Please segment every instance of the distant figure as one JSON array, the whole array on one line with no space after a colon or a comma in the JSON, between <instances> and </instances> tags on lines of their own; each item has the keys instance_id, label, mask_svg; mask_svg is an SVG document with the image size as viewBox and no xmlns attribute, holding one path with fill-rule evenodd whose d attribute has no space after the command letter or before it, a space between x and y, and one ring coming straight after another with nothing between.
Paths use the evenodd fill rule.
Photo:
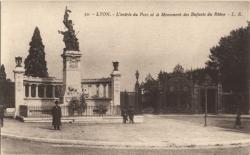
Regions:
<instances>
[{"instance_id":1,"label":"distant figure","mask_svg":"<svg viewBox=\"0 0 250 155\"><path fill-rule=\"evenodd\" d=\"M129 123L132 123L133 125L134 121L134 108L131 106L129 109L128 113L129 117Z\"/></svg>"},{"instance_id":2,"label":"distant figure","mask_svg":"<svg viewBox=\"0 0 250 155\"><path fill-rule=\"evenodd\" d=\"M240 110L238 110L235 122L235 128L237 129L241 128L241 114Z\"/></svg>"},{"instance_id":3,"label":"distant figure","mask_svg":"<svg viewBox=\"0 0 250 155\"><path fill-rule=\"evenodd\" d=\"M3 127L4 115L4 109L5 111L4 106L5 105L0 105L0 117L1 123L1 127Z\"/></svg>"},{"instance_id":4,"label":"distant figure","mask_svg":"<svg viewBox=\"0 0 250 155\"><path fill-rule=\"evenodd\" d=\"M241 128L241 106L243 105L244 99L244 97L240 92L237 96L237 101L236 101L238 105L237 113L235 123L235 128L237 128L237 129Z\"/></svg>"},{"instance_id":5,"label":"distant figure","mask_svg":"<svg viewBox=\"0 0 250 155\"><path fill-rule=\"evenodd\" d=\"M52 109L52 116L53 120L52 121L52 125L53 125L55 130L60 130L61 122L61 108L58 104L58 101L55 101L55 105Z\"/></svg>"},{"instance_id":6,"label":"distant figure","mask_svg":"<svg viewBox=\"0 0 250 155\"><path fill-rule=\"evenodd\" d=\"M128 120L127 110L124 108L122 110L123 123L125 124Z\"/></svg>"}]
</instances>

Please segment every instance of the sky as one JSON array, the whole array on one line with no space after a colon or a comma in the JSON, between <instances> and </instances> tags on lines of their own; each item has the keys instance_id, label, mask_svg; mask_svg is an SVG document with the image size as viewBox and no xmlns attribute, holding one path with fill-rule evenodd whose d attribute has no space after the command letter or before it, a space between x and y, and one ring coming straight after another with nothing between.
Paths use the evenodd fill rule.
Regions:
<instances>
[{"instance_id":1,"label":"sky","mask_svg":"<svg viewBox=\"0 0 250 155\"><path fill-rule=\"evenodd\" d=\"M73 21L79 42L82 54L81 67L82 78L96 78L109 77L113 69L112 61L120 61L119 68L122 75L121 80L121 90L133 90L135 82L135 72L139 69L141 83L149 72L155 79L160 70L170 72L178 64L182 65L185 70L204 67L208 57L210 48L218 44L221 37L229 35L230 31L241 27L245 27L249 18L249 11L248 13L249 2L131 2L59 2L10 2L2 1L1 20L1 63L5 65L7 74L7 78L14 79L13 70L15 67L15 56L22 56L24 61L28 54L29 46L35 27L39 28L45 49L47 64L49 75L53 77L62 78L62 60L61 56L64 46L62 35L58 34L58 30L66 30L62 22L66 5L72 12L69 18ZM157 13L182 14L189 12L190 16L156 16ZM116 12L125 13L138 13L138 16L125 16L127 17L116 16ZM96 16L96 12L109 12L112 16ZM192 12L202 14L212 13L212 16L191 16ZM214 12L225 14L225 16L214 16ZM154 16L140 16L140 13L146 14L150 14L154 13ZM91 16L84 16L88 12ZM231 17L232 12L236 15ZM237 16L240 11L241 16Z\"/></svg>"}]
</instances>

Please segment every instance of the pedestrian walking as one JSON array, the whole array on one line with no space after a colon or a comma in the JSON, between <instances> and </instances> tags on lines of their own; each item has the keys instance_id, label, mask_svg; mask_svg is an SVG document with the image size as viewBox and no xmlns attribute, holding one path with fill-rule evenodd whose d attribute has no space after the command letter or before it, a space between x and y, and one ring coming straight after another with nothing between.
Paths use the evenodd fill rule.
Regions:
<instances>
[{"instance_id":1,"label":"pedestrian walking","mask_svg":"<svg viewBox=\"0 0 250 155\"><path fill-rule=\"evenodd\" d=\"M235 122L235 126L234 127L238 129L241 128L241 107L244 101L244 97L240 92L237 96L237 100L236 101L238 105L236 106L238 106L237 109L237 113Z\"/></svg>"},{"instance_id":2,"label":"pedestrian walking","mask_svg":"<svg viewBox=\"0 0 250 155\"><path fill-rule=\"evenodd\" d=\"M124 123L125 125L128 120L128 116L127 111L124 107L122 110L123 123Z\"/></svg>"},{"instance_id":3,"label":"pedestrian walking","mask_svg":"<svg viewBox=\"0 0 250 155\"><path fill-rule=\"evenodd\" d=\"M1 127L3 127L4 115L4 109L5 111L4 106L5 105L0 105L0 115Z\"/></svg>"},{"instance_id":4,"label":"pedestrian walking","mask_svg":"<svg viewBox=\"0 0 250 155\"><path fill-rule=\"evenodd\" d=\"M240 129L241 127L241 112L239 111L238 110L235 122L235 127L236 129Z\"/></svg>"},{"instance_id":5,"label":"pedestrian walking","mask_svg":"<svg viewBox=\"0 0 250 155\"><path fill-rule=\"evenodd\" d=\"M60 130L61 122L61 107L59 105L58 101L55 101L55 105L52 109L52 117L53 121L52 119L52 125L53 125L55 130Z\"/></svg>"},{"instance_id":6,"label":"pedestrian walking","mask_svg":"<svg viewBox=\"0 0 250 155\"><path fill-rule=\"evenodd\" d=\"M129 117L129 123L132 123L133 125L134 121L134 108L131 106L129 109L128 113Z\"/></svg>"}]
</instances>

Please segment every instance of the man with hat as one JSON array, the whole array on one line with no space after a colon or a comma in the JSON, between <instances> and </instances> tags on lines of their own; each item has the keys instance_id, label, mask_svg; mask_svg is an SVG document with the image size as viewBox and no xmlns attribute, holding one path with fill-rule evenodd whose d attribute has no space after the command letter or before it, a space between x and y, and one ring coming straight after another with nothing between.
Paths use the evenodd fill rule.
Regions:
<instances>
[{"instance_id":1,"label":"man with hat","mask_svg":"<svg viewBox=\"0 0 250 155\"><path fill-rule=\"evenodd\" d=\"M52 125L53 125L55 130L60 130L61 120L61 107L57 104L59 104L58 101L55 101L55 105L52 109Z\"/></svg>"},{"instance_id":2,"label":"man with hat","mask_svg":"<svg viewBox=\"0 0 250 155\"><path fill-rule=\"evenodd\" d=\"M3 126L4 112L5 110L4 105L0 104L0 119L1 123L0 127L4 127Z\"/></svg>"}]
</instances>

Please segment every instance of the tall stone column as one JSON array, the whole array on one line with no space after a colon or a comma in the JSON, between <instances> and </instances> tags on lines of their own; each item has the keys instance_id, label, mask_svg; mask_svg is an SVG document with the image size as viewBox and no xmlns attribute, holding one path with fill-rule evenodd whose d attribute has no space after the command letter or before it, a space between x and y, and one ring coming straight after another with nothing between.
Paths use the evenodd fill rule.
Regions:
<instances>
[{"instance_id":1,"label":"tall stone column","mask_svg":"<svg viewBox=\"0 0 250 155\"><path fill-rule=\"evenodd\" d=\"M97 97L100 97L100 85L98 84L96 84L96 93Z\"/></svg>"},{"instance_id":2,"label":"tall stone column","mask_svg":"<svg viewBox=\"0 0 250 155\"><path fill-rule=\"evenodd\" d=\"M32 97L31 94L31 88L32 84L29 84L28 87L29 88L28 91L28 97L31 98Z\"/></svg>"},{"instance_id":3,"label":"tall stone column","mask_svg":"<svg viewBox=\"0 0 250 155\"><path fill-rule=\"evenodd\" d=\"M70 94L79 92L78 93L82 92L81 87L81 78L80 65L80 61L82 54L81 55L80 51L71 51L67 50L61 55L63 59L63 87L64 93L63 104L67 105L68 103L68 102L72 96L69 96Z\"/></svg>"},{"instance_id":4,"label":"tall stone column","mask_svg":"<svg viewBox=\"0 0 250 155\"><path fill-rule=\"evenodd\" d=\"M14 117L15 119L17 115L18 117L20 113L19 108L21 107L19 106L24 104L24 87L23 82L24 74L25 70L24 69L21 65L22 61L22 57L16 57L15 60L16 60L16 64L17 64L13 72L14 72L15 88L15 112Z\"/></svg>"},{"instance_id":5,"label":"tall stone column","mask_svg":"<svg viewBox=\"0 0 250 155\"><path fill-rule=\"evenodd\" d=\"M103 86L103 97L106 98L107 98L106 85L106 83L104 83Z\"/></svg>"},{"instance_id":6,"label":"tall stone column","mask_svg":"<svg viewBox=\"0 0 250 155\"><path fill-rule=\"evenodd\" d=\"M111 80L112 98L113 104L114 106L119 105L120 105L120 81L121 75L119 71L118 72L118 68L119 62L113 62L113 65L114 69L112 73L111 74Z\"/></svg>"},{"instance_id":7,"label":"tall stone column","mask_svg":"<svg viewBox=\"0 0 250 155\"><path fill-rule=\"evenodd\" d=\"M36 84L36 89L35 87L36 95L35 97L38 98L39 97L38 92L38 86L40 85Z\"/></svg>"},{"instance_id":8,"label":"tall stone column","mask_svg":"<svg viewBox=\"0 0 250 155\"><path fill-rule=\"evenodd\" d=\"M92 96L92 88L90 84L88 86L88 93L90 99Z\"/></svg>"}]
</instances>

